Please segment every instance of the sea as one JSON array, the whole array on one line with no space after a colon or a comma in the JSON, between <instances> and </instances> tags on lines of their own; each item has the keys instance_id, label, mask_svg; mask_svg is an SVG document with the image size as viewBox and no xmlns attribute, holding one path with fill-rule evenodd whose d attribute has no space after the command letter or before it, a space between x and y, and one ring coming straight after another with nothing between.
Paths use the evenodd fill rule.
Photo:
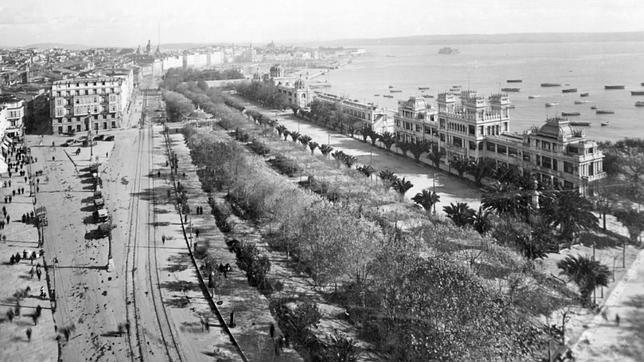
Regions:
<instances>
[{"instance_id":1,"label":"sea","mask_svg":"<svg viewBox=\"0 0 644 362\"><path fill-rule=\"evenodd\" d=\"M504 87L521 88L518 93L508 93L514 108L511 112L511 131L521 133L533 127L540 127L547 118L559 115L563 112L580 112L579 116L568 117L571 121L590 122L590 127L582 127L587 137L598 141L609 140L615 141L627 137L644 137L644 107L635 107L635 101L644 101L644 96L631 96L631 90L644 90L644 41L521 42L474 44L450 44L459 54L441 55L438 50L446 45L380 45L355 43L348 46L364 49L366 54L353 57L350 63L316 78L311 81L324 83L328 86L318 90L374 104L396 111L398 101L425 94L436 95L456 86L475 91L485 97L498 92ZM605 90L604 85L625 85L625 90ZM599 115L591 107L612 111L615 114ZM540 87L541 83L560 83L560 87ZM577 88L577 93L562 93L562 89ZM521 80L521 83L508 83L507 80ZM401 93L390 93L390 86ZM590 93L587 97L580 97L581 92ZM546 108L545 103L558 103ZM393 95L395 98L386 98L382 95ZM424 92L418 87L429 87ZM434 105L435 99L426 99ZM582 100L588 103L574 104Z\"/></svg>"}]
</instances>

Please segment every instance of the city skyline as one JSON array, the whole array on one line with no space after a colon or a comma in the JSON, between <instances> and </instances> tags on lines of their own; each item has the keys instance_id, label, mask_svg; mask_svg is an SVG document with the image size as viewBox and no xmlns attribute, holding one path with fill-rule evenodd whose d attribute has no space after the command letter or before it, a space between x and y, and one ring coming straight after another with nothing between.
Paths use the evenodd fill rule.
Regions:
<instances>
[{"instance_id":1,"label":"city skyline","mask_svg":"<svg viewBox=\"0 0 644 362\"><path fill-rule=\"evenodd\" d=\"M644 15L644 4L633 0L603 1L569 1L563 4L553 0L537 3L520 3L502 0L464 1L454 4L413 0L401 5L388 2L344 2L337 0L328 1L322 6L306 6L291 0L282 0L270 2L244 1L223 4L200 0L183 3L150 0L134 1L116 0L109 3L58 1L54 3L40 0L28 0L20 3L12 2L0 3L0 46L21 46L38 43L82 44L88 46L135 46L150 40L163 43L270 42L330 41L351 38L381 38L430 35L587 32L591 33L644 31L644 27L639 21Z\"/></svg>"}]
</instances>

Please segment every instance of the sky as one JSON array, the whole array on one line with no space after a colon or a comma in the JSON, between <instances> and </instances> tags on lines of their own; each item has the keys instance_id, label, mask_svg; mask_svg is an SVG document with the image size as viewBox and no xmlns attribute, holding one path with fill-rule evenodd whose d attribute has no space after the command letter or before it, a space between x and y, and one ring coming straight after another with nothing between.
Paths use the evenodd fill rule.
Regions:
<instances>
[{"instance_id":1,"label":"sky","mask_svg":"<svg viewBox=\"0 0 644 362\"><path fill-rule=\"evenodd\" d=\"M397 1L365 0L171 0L0 0L0 46L19 46L38 43L59 43L95 46L133 46L146 43L149 38L155 45L161 38L161 43L200 43L223 42L252 43L312 41L359 38L380 38L417 35L564 32L613 32L644 31L644 0L460 0L456 1L410 0Z\"/></svg>"}]
</instances>

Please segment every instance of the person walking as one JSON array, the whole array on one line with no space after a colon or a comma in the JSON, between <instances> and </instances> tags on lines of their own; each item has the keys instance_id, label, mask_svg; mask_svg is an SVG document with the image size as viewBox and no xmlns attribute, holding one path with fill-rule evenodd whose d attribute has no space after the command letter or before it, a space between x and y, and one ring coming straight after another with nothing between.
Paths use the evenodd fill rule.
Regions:
<instances>
[{"instance_id":1,"label":"person walking","mask_svg":"<svg viewBox=\"0 0 644 362\"><path fill-rule=\"evenodd\" d=\"M616 314L615 317L615 321L617 326L621 325L620 324L620 318L619 314Z\"/></svg>"},{"instance_id":2,"label":"person walking","mask_svg":"<svg viewBox=\"0 0 644 362\"><path fill-rule=\"evenodd\" d=\"M269 333L272 340L274 337L275 332L275 328L273 323L270 324Z\"/></svg>"},{"instance_id":3,"label":"person walking","mask_svg":"<svg viewBox=\"0 0 644 362\"><path fill-rule=\"evenodd\" d=\"M162 243L165 244L166 237L164 236L166 235L162 235Z\"/></svg>"},{"instance_id":4,"label":"person walking","mask_svg":"<svg viewBox=\"0 0 644 362\"><path fill-rule=\"evenodd\" d=\"M41 280L42 272L40 269L37 269L36 272L37 277L39 281Z\"/></svg>"},{"instance_id":5,"label":"person walking","mask_svg":"<svg viewBox=\"0 0 644 362\"><path fill-rule=\"evenodd\" d=\"M27 339L28 337L28 342L32 341L31 340L32 333L32 329L30 328L29 327L26 331Z\"/></svg>"}]
</instances>

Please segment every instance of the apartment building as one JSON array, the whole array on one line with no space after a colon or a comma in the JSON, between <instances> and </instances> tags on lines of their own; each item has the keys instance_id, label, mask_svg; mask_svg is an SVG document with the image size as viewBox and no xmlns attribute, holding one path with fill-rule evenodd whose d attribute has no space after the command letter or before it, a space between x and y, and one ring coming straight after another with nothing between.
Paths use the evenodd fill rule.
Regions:
<instances>
[{"instance_id":1,"label":"apartment building","mask_svg":"<svg viewBox=\"0 0 644 362\"><path fill-rule=\"evenodd\" d=\"M115 129L121 127L121 121L124 110L121 97L127 97L128 92L126 82L120 77L97 77L95 78L76 78L57 81L52 84L51 93L51 121L54 134L60 134L87 131L91 128L94 131Z\"/></svg>"},{"instance_id":2,"label":"apartment building","mask_svg":"<svg viewBox=\"0 0 644 362\"><path fill-rule=\"evenodd\" d=\"M420 97L411 97L407 100L398 101L398 112L394 115L395 127L395 134L398 140L405 142L420 142L424 140L430 141L434 144L438 144L439 137L437 111L432 105L426 102L424 98Z\"/></svg>"},{"instance_id":3,"label":"apartment building","mask_svg":"<svg viewBox=\"0 0 644 362\"><path fill-rule=\"evenodd\" d=\"M319 101L334 105L348 118L351 123L350 125L355 129L363 129L366 127L379 134L386 132L393 132L394 130L392 118L386 110L372 103L361 102L358 100L341 97L333 94L321 92L315 92L314 98Z\"/></svg>"},{"instance_id":4,"label":"apartment building","mask_svg":"<svg viewBox=\"0 0 644 362\"><path fill-rule=\"evenodd\" d=\"M288 78L274 78L273 81L279 93L283 94L286 97L287 101L291 107L300 108L307 107L311 101L311 92L308 86L300 79L293 80Z\"/></svg>"}]
</instances>

